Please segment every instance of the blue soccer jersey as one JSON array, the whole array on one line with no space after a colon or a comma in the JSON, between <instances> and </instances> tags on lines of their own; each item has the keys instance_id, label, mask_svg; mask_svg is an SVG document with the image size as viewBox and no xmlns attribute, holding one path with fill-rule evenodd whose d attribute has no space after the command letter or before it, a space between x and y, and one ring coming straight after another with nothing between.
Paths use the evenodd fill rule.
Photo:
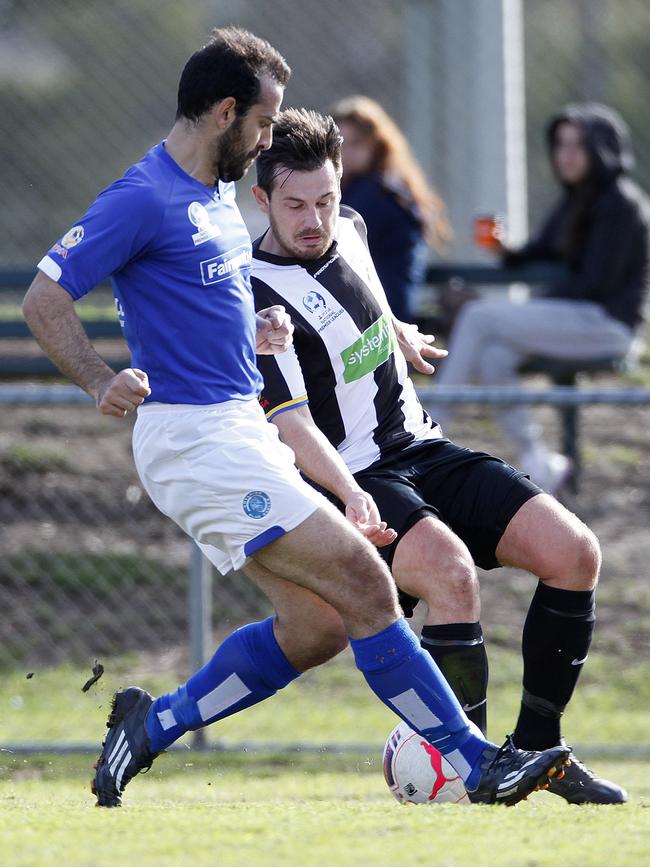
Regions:
<instances>
[{"instance_id":1,"label":"blue soccer jersey","mask_svg":"<svg viewBox=\"0 0 650 867\"><path fill-rule=\"evenodd\" d=\"M169 156L162 142L97 197L85 215L53 246L38 267L77 300L110 275L120 320L134 365L148 373L152 395L147 400L165 403L206 404L256 397L263 383L255 363L255 313L250 281L251 241L235 200L235 185L221 182L213 189L192 178Z\"/></svg>"}]
</instances>

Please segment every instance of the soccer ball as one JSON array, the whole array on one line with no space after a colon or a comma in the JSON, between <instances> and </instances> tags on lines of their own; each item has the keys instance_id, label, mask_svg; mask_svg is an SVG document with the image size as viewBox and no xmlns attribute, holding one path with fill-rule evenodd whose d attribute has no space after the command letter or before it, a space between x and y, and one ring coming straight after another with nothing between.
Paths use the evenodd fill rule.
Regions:
<instances>
[{"instance_id":1,"label":"soccer ball","mask_svg":"<svg viewBox=\"0 0 650 867\"><path fill-rule=\"evenodd\" d=\"M385 779L392 794L401 803L450 803L469 804L470 802L462 780L437 749L431 745L402 721L394 729L389 736L384 749L383 758L383 767Z\"/></svg>"}]
</instances>

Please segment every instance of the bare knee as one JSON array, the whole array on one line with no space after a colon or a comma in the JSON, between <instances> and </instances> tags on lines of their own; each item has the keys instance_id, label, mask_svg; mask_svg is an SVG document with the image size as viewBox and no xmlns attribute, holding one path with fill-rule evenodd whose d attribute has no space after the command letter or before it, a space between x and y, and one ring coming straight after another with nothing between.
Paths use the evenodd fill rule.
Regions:
<instances>
[{"instance_id":1,"label":"bare knee","mask_svg":"<svg viewBox=\"0 0 650 867\"><path fill-rule=\"evenodd\" d=\"M591 590L597 585L602 559L600 545L596 536L587 526L581 525L581 531L574 540L573 544L574 554L574 566L571 579L572 589L583 590Z\"/></svg>"},{"instance_id":2,"label":"bare knee","mask_svg":"<svg viewBox=\"0 0 650 867\"><path fill-rule=\"evenodd\" d=\"M562 589L585 591L594 589L597 584L601 565L601 552L598 540L590 529L576 520L576 525L567 528L565 539L558 539L554 554L547 562L543 563L538 576L541 580Z\"/></svg>"},{"instance_id":3,"label":"bare knee","mask_svg":"<svg viewBox=\"0 0 650 867\"><path fill-rule=\"evenodd\" d=\"M338 610L344 618L351 616L355 619L383 620L387 618L394 619L399 613L396 588L390 572L373 547L360 537L358 543L339 553L337 559L339 568L345 577L347 592L343 593L342 606Z\"/></svg>"},{"instance_id":4,"label":"bare knee","mask_svg":"<svg viewBox=\"0 0 650 867\"><path fill-rule=\"evenodd\" d=\"M497 556L501 564L526 569L551 586L571 590L592 590L597 584L601 561L600 547L597 538L586 525L549 495L541 494L527 501L519 510L509 524L497 548Z\"/></svg>"},{"instance_id":5,"label":"bare knee","mask_svg":"<svg viewBox=\"0 0 650 867\"><path fill-rule=\"evenodd\" d=\"M425 601L429 609L428 623L473 622L479 619L480 613L479 585L475 567L470 554L464 543L436 518L425 518L413 527L403 538L398 545L393 563L393 574L400 589Z\"/></svg>"}]
</instances>

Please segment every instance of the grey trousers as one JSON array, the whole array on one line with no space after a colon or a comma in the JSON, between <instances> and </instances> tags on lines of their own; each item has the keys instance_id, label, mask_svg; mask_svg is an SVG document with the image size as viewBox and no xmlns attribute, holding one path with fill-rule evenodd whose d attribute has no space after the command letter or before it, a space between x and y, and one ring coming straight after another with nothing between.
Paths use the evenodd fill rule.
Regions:
<instances>
[{"instance_id":1,"label":"grey trousers","mask_svg":"<svg viewBox=\"0 0 650 867\"><path fill-rule=\"evenodd\" d=\"M527 356L539 354L574 360L605 356L625 358L634 344L634 332L622 322L611 317L600 304L559 299L533 299L517 303L504 299L470 301L462 310L451 335L448 357L438 364L437 383L446 386L458 386L471 383L490 385L518 385L518 367ZM506 434L513 440L521 455L542 446L541 431L527 406L498 407L498 420ZM434 418L444 427L451 415L452 405L437 405Z\"/></svg>"}]
</instances>

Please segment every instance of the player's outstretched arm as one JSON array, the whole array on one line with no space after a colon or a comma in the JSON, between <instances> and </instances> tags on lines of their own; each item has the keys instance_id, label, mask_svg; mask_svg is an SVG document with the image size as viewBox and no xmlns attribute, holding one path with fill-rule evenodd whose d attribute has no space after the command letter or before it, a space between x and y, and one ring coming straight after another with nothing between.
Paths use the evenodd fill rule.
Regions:
<instances>
[{"instance_id":1,"label":"player's outstretched arm","mask_svg":"<svg viewBox=\"0 0 650 867\"><path fill-rule=\"evenodd\" d=\"M447 356L447 351L431 346L435 339L433 335L421 333L417 325L402 322L393 316L393 325L401 350L407 361L411 363L418 372L425 374L432 374L436 368L425 359L427 358L439 359Z\"/></svg>"},{"instance_id":2,"label":"player's outstretched arm","mask_svg":"<svg viewBox=\"0 0 650 867\"><path fill-rule=\"evenodd\" d=\"M297 466L308 476L343 502L346 508L346 517L369 541L380 547L394 541L396 533L381 520L373 498L361 489L336 450L315 423L307 406L301 405L274 416L273 421L278 428L282 441L291 447L295 454Z\"/></svg>"},{"instance_id":3,"label":"player's outstretched arm","mask_svg":"<svg viewBox=\"0 0 650 867\"><path fill-rule=\"evenodd\" d=\"M34 336L44 351L63 373L93 397L102 413L121 417L136 408L150 393L146 373L130 368L116 374L97 353L90 342L74 309L74 303L69 293L39 270L26 295L23 304L23 315Z\"/></svg>"}]
</instances>

